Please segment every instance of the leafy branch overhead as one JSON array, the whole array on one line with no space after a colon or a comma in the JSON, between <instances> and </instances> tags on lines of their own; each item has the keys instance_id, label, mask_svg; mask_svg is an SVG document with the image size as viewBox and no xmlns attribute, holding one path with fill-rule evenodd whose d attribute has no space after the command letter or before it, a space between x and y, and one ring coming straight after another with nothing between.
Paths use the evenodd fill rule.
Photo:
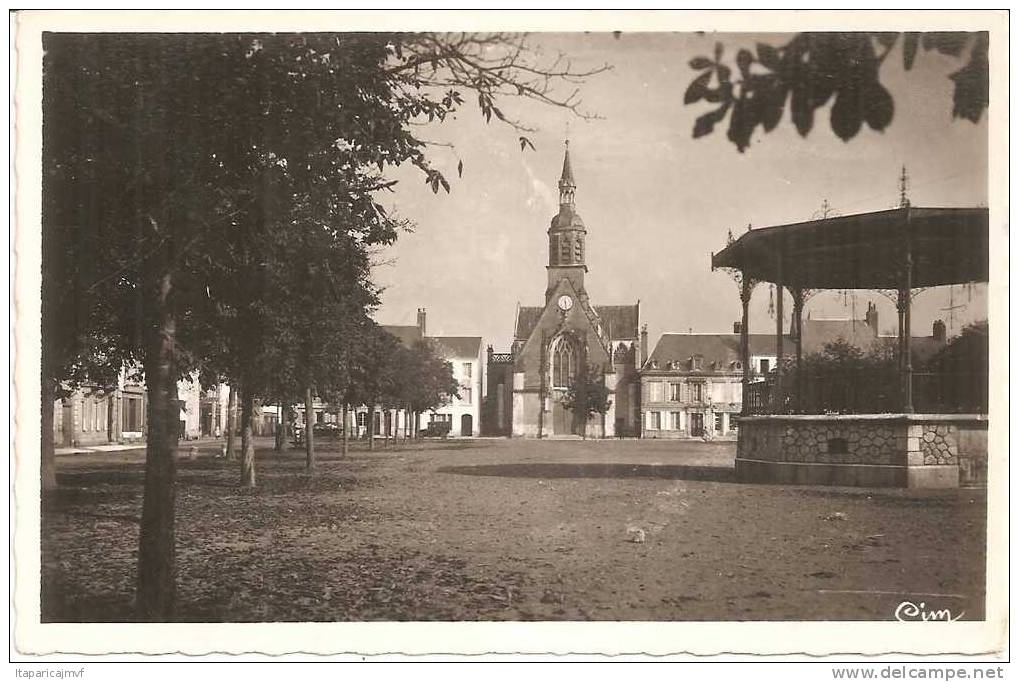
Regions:
<instances>
[{"instance_id":1,"label":"leafy branch overhead","mask_svg":"<svg viewBox=\"0 0 1019 682\"><path fill-rule=\"evenodd\" d=\"M723 45L716 44L713 57L699 56L689 61L690 68L701 72L689 85L684 96L684 105L704 102L718 106L696 118L692 134L695 139L712 133L717 125L729 118L727 137L742 152L748 148L757 126L770 133L781 121L788 103L793 125L804 138L812 130L816 111L831 102L830 124L834 133L845 142L856 136L865 122L872 130L883 131L894 119L894 98L880 80L880 67L901 40L904 69L910 71L920 47L966 62L948 77L954 84L952 116L978 123L988 105L988 33L800 33L780 47L758 42L755 53L741 48L735 55L735 78L732 67L723 62Z\"/></svg>"},{"instance_id":2,"label":"leafy branch overhead","mask_svg":"<svg viewBox=\"0 0 1019 682\"><path fill-rule=\"evenodd\" d=\"M598 117L582 107L579 87L586 79L612 69L608 64L587 68L577 68L566 55L560 54L547 58L531 47L525 34L493 33L485 34L469 33L419 34L392 34L387 43L386 72L398 101L414 102L413 112L419 123L441 121L456 114L468 99L464 96L473 93L482 116L488 123L494 119L510 126L521 134L534 131L502 109L499 103L508 99L521 98L568 111L584 120ZM426 173L425 181L436 194L441 188L448 193L451 188L442 173L429 167L423 153L419 149L411 161ZM522 134L519 138L521 150L534 145ZM458 175L462 175L463 167L460 161L457 166Z\"/></svg>"}]
</instances>

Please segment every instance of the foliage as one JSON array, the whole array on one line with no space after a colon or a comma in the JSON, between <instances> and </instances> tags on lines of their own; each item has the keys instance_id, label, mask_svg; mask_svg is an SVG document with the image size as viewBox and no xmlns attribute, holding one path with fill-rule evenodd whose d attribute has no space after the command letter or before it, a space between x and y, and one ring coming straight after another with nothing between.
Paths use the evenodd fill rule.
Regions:
<instances>
[{"instance_id":1,"label":"foliage","mask_svg":"<svg viewBox=\"0 0 1019 682\"><path fill-rule=\"evenodd\" d=\"M584 432L586 436L587 421L596 414L604 415L612 405L609 391L605 384L603 373L597 367L581 363L561 400L564 407L582 418L584 422Z\"/></svg>"},{"instance_id":2,"label":"foliage","mask_svg":"<svg viewBox=\"0 0 1019 682\"><path fill-rule=\"evenodd\" d=\"M156 328L154 299L158 273L169 268L174 276L169 302L178 317L175 372L181 377L200 367L209 376L233 379L255 367L276 368L277 377L249 381L263 394L285 394L310 377L320 378L323 363L308 354L330 355L329 340L340 336L333 327L359 307L365 314L377 300L368 282L365 248L391 243L405 223L387 214L378 197L393 186L383 171L406 162L419 167L432 190L449 189L449 181L430 166L415 123L441 121L460 110L473 91L482 115L528 129L502 112L499 98L522 96L584 115L576 91L560 97L555 88L607 69L577 71L561 56L548 62L528 48L525 37L500 34L377 34L208 35L99 34L47 35L45 73L44 325L54 377L90 376L145 356L144 331ZM322 306L320 297L330 291L336 306ZM303 352L293 353L300 333L306 342Z\"/></svg>"},{"instance_id":3,"label":"foliage","mask_svg":"<svg viewBox=\"0 0 1019 682\"><path fill-rule=\"evenodd\" d=\"M748 148L757 126L770 133L781 121L787 101L795 129L804 137L813 129L815 111L833 101L829 119L833 132L845 142L855 137L865 123L875 131L883 131L894 118L893 97L880 81L880 68L901 37L897 33L799 33L782 46L757 43L756 52L741 48L734 57L738 77L734 78L732 67L722 62L724 47L716 43L714 57L698 56L690 61L690 68L701 72L689 85L684 96L684 105L704 101L719 106L697 118L693 130L694 139L712 133L716 125L729 118L727 137L742 152ZM912 69L919 47L962 60L968 55L967 63L949 76L954 83L952 116L978 123L989 103L988 59L988 33L902 33L901 39L904 68Z\"/></svg>"},{"instance_id":4,"label":"foliage","mask_svg":"<svg viewBox=\"0 0 1019 682\"><path fill-rule=\"evenodd\" d=\"M351 365L350 379L344 393L347 404L373 406L381 404L393 395L397 380L397 359L400 353L400 341L372 320L366 320L352 355L355 359Z\"/></svg>"},{"instance_id":5,"label":"foliage","mask_svg":"<svg viewBox=\"0 0 1019 682\"><path fill-rule=\"evenodd\" d=\"M253 398L285 395L314 381L328 391L362 394L380 400L389 379L393 344L366 321L376 293L368 281L367 249L391 243L404 223L385 213L378 194L393 187L384 171L408 162L419 168L434 192L450 183L430 165L415 124L446 119L474 92L482 114L516 125L496 104L504 95L521 96L578 112L575 95L558 99L551 86L584 76L559 60L544 68L522 40L505 36L394 34L48 34L44 35L44 337L44 378L66 378L80 362L89 376L97 365L115 367L134 358L141 362L149 389L146 479L140 546L138 604L142 618L168 619L173 612L176 380L195 371L239 384L244 396L242 414L250 415ZM58 300L69 291L81 294L68 306Z\"/></svg>"},{"instance_id":6,"label":"foliage","mask_svg":"<svg viewBox=\"0 0 1019 682\"><path fill-rule=\"evenodd\" d=\"M989 347L988 324L987 320L981 320L965 326L957 337L952 338L942 350L927 361L924 370L932 372L955 373L959 372L978 373L986 374L989 370Z\"/></svg>"},{"instance_id":7,"label":"foliage","mask_svg":"<svg viewBox=\"0 0 1019 682\"><path fill-rule=\"evenodd\" d=\"M803 357L804 372L810 375L829 375L835 373L850 373L863 371L887 369L894 378L896 358L894 344L876 342L865 350L848 341L842 338L826 343L821 350ZM785 357L787 371L795 371L795 358Z\"/></svg>"},{"instance_id":8,"label":"foliage","mask_svg":"<svg viewBox=\"0 0 1019 682\"><path fill-rule=\"evenodd\" d=\"M409 348L402 348L398 362L396 403L409 409L412 413L417 414L437 409L448 403L451 398L460 398L460 386L453 375L452 364L443 358L438 348L427 340L421 340Z\"/></svg>"}]
</instances>

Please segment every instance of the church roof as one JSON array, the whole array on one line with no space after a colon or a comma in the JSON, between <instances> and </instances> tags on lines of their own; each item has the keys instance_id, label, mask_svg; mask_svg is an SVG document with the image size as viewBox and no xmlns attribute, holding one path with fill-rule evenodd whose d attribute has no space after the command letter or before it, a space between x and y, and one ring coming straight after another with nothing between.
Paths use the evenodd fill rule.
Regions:
<instances>
[{"instance_id":1,"label":"church roof","mask_svg":"<svg viewBox=\"0 0 1019 682\"><path fill-rule=\"evenodd\" d=\"M613 340L624 339L636 339L639 335L639 305L620 305L594 306L595 311L600 319L607 335Z\"/></svg>"},{"instance_id":2,"label":"church roof","mask_svg":"<svg viewBox=\"0 0 1019 682\"><path fill-rule=\"evenodd\" d=\"M531 306L523 306L518 309L514 338L517 340L527 340L533 331L545 307Z\"/></svg>"},{"instance_id":3,"label":"church roof","mask_svg":"<svg viewBox=\"0 0 1019 682\"><path fill-rule=\"evenodd\" d=\"M481 351L482 337L433 336L426 337L439 346L440 351L446 358L463 358L465 357L474 358L478 357Z\"/></svg>"}]
</instances>

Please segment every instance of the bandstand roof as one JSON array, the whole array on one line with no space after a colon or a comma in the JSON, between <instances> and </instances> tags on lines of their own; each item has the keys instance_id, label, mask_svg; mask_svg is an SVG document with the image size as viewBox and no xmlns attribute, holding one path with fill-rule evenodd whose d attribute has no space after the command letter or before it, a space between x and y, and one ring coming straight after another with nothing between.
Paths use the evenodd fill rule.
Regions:
<instances>
[{"instance_id":1,"label":"bandstand roof","mask_svg":"<svg viewBox=\"0 0 1019 682\"><path fill-rule=\"evenodd\" d=\"M897 289L902 283L901 265L904 259L904 238L907 228L913 261L913 288L987 281L989 254L988 208L931 208L909 207L852 215L840 216L750 230L712 257L712 268L737 268L756 281L780 282L791 287L830 289Z\"/></svg>"}]
</instances>

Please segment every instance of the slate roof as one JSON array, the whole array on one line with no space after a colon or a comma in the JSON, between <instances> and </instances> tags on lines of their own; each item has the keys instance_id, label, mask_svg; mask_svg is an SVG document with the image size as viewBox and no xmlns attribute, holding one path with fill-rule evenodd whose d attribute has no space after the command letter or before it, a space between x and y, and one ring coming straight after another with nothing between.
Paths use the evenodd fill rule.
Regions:
<instances>
[{"instance_id":1,"label":"slate roof","mask_svg":"<svg viewBox=\"0 0 1019 682\"><path fill-rule=\"evenodd\" d=\"M428 339L436 343L439 347L443 355L448 358L477 358L481 352L482 337L438 336L429 336Z\"/></svg>"},{"instance_id":2,"label":"slate roof","mask_svg":"<svg viewBox=\"0 0 1019 682\"><path fill-rule=\"evenodd\" d=\"M712 268L738 268L754 280L768 282L782 281L788 286L824 289L896 289L900 286L901 244L903 230L909 230L913 257L912 287L917 288L969 282L987 282L989 271L989 213L986 207L956 208L911 206L872 212L815 219L803 222L759 228L745 232L712 257Z\"/></svg>"},{"instance_id":3,"label":"slate roof","mask_svg":"<svg viewBox=\"0 0 1019 682\"><path fill-rule=\"evenodd\" d=\"M518 310L514 336L515 340L525 341L529 338L537 323L545 307L529 306L521 306Z\"/></svg>"},{"instance_id":4,"label":"slate roof","mask_svg":"<svg viewBox=\"0 0 1019 682\"><path fill-rule=\"evenodd\" d=\"M601 320L603 327L611 340L626 339L637 339L639 335L639 305L622 305L592 306Z\"/></svg>"},{"instance_id":5,"label":"slate roof","mask_svg":"<svg viewBox=\"0 0 1019 682\"><path fill-rule=\"evenodd\" d=\"M740 360L740 334L692 334L668 333L662 335L648 359L649 363L653 360L658 362L658 369L667 370L668 362L677 361L684 364L691 356L700 355L704 358L704 370L709 372L713 362L720 368L728 368L731 362ZM912 362L916 367L926 362L945 346L944 342L936 341L933 336L923 337L914 336L911 340ZM771 334L749 334L750 356L775 356L775 336ZM835 335L814 348L808 348L805 336L803 352L805 356L823 350L823 343L846 337ZM788 358L795 357L795 336L785 336L785 353ZM867 352L876 339L869 335L867 342L854 344ZM835 325L824 325L818 329L833 333L838 329ZM895 336L880 336L881 343L895 343ZM857 320L857 325L866 334L869 328L864 321ZM839 322L848 324L848 320L814 320L810 322ZM815 329L815 339L821 338L819 331ZM805 335L809 332L804 319Z\"/></svg>"},{"instance_id":6,"label":"slate roof","mask_svg":"<svg viewBox=\"0 0 1019 682\"><path fill-rule=\"evenodd\" d=\"M403 346L410 347L420 341L422 337L419 326L414 325L382 325L383 329L397 338Z\"/></svg>"},{"instance_id":7,"label":"slate roof","mask_svg":"<svg viewBox=\"0 0 1019 682\"><path fill-rule=\"evenodd\" d=\"M719 369L728 370L730 363L740 360L740 335L731 333L716 334L668 333L662 335L647 361L657 361L660 369L666 369L668 361L684 363L692 356L699 355L704 358L704 371L710 371L714 362ZM749 334L750 356L760 355L772 357L775 353L775 336L770 334ZM791 337L786 337L785 342L787 350L792 350L794 341Z\"/></svg>"},{"instance_id":8,"label":"slate roof","mask_svg":"<svg viewBox=\"0 0 1019 682\"><path fill-rule=\"evenodd\" d=\"M611 340L630 339L637 339L639 335L639 305L626 305L592 306L600 319L604 330ZM544 310L544 307L532 306L521 306L518 311L514 339L524 341L528 339L536 326Z\"/></svg>"},{"instance_id":9,"label":"slate roof","mask_svg":"<svg viewBox=\"0 0 1019 682\"><path fill-rule=\"evenodd\" d=\"M869 350L877 338L877 331L869 326L865 320L841 319L808 319L803 319L803 355L809 355L823 350L825 344L841 339L865 351Z\"/></svg>"}]
</instances>

